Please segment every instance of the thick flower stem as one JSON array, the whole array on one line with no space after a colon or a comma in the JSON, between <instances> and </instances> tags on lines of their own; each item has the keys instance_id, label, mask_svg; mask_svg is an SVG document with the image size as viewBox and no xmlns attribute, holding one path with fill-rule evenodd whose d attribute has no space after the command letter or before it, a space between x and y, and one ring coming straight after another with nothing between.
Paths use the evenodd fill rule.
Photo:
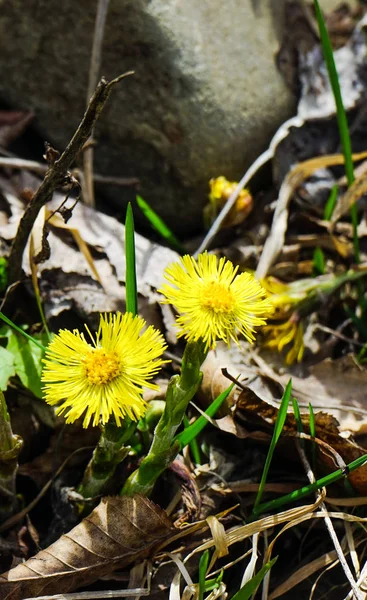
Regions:
<instances>
[{"instance_id":1,"label":"thick flower stem","mask_svg":"<svg viewBox=\"0 0 367 600\"><path fill-rule=\"evenodd\" d=\"M12 434L10 419L3 393L0 391L0 522L6 519L14 513L17 509L18 502L15 483L18 466L18 457L23 445L23 441L19 436Z\"/></svg>"},{"instance_id":2,"label":"thick flower stem","mask_svg":"<svg viewBox=\"0 0 367 600\"><path fill-rule=\"evenodd\" d=\"M130 447L125 445L135 431L136 423L125 417L123 424L119 427L112 421L101 427L101 435L92 457L85 471L83 479L77 490L84 498L93 498L101 494L105 486L114 474L116 468L125 458L129 454Z\"/></svg>"},{"instance_id":3,"label":"thick flower stem","mask_svg":"<svg viewBox=\"0 0 367 600\"><path fill-rule=\"evenodd\" d=\"M167 389L165 409L156 427L151 447L148 454L142 461L139 467L129 478L121 491L121 495L132 495L137 494L149 496L152 491L158 477L174 460L179 450L179 445L174 440L176 432L182 421L189 403L195 394L201 382L202 376L200 368L206 356L207 352L202 341L188 343L183 356L181 375L175 375L171 380Z\"/></svg>"}]
</instances>

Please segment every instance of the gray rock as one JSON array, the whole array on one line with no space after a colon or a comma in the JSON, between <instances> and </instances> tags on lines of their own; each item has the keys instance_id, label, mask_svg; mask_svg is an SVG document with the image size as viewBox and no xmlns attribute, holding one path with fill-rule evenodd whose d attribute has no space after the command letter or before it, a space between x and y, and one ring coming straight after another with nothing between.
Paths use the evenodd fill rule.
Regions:
<instances>
[{"instance_id":1,"label":"gray rock","mask_svg":"<svg viewBox=\"0 0 367 600\"><path fill-rule=\"evenodd\" d=\"M140 193L167 221L178 234L192 234L200 229L202 208L206 201L209 179L220 174L237 179L263 149L278 126L295 111L295 100L284 84L274 65L274 56L282 31L284 0L111 0L105 36L102 72L108 79L133 68L135 76L124 80L114 89L96 129L95 169L100 173L122 177L135 176L141 180ZM41 136L62 150L78 124L84 109L97 0L0 0L0 98L14 108L31 109L36 113L35 126ZM133 197L133 190L103 187L98 190L99 198L106 198L122 215L127 201Z\"/></svg>"}]
</instances>

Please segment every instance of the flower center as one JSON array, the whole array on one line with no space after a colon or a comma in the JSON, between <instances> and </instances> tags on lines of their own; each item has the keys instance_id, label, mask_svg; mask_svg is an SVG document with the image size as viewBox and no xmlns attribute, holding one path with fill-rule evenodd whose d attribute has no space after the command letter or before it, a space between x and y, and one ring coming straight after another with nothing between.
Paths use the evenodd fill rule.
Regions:
<instances>
[{"instance_id":1,"label":"flower center","mask_svg":"<svg viewBox=\"0 0 367 600\"><path fill-rule=\"evenodd\" d=\"M120 371L120 362L117 356L114 352L108 352L102 348L95 348L89 352L89 353L83 360L85 374L89 382L92 384L102 385L108 383L118 375Z\"/></svg>"},{"instance_id":2,"label":"flower center","mask_svg":"<svg viewBox=\"0 0 367 600\"><path fill-rule=\"evenodd\" d=\"M201 293L201 304L203 308L208 309L216 313L227 313L233 310L234 302L234 298L232 293L228 287L215 281L211 281L205 285Z\"/></svg>"}]
</instances>

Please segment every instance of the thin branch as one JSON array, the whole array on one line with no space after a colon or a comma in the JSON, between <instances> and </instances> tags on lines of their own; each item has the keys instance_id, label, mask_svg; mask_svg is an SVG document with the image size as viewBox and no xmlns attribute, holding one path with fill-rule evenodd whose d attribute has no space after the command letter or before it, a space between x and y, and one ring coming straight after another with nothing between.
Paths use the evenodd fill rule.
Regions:
<instances>
[{"instance_id":1,"label":"thin branch","mask_svg":"<svg viewBox=\"0 0 367 600\"><path fill-rule=\"evenodd\" d=\"M90 65L88 86L86 103L87 107L97 83L100 71L105 24L110 0L98 0L97 12L96 16ZM92 142L85 150L83 155L84 175L84 200L87 205L95 207L94 181L93 175L94 147ZM92 140L94 133L94 128L91 129L90 137Z\"/></svg>"},{"instance_id":2,"label":"thin branch","mask_svg":"<svg viewBox=\"0 0 367 600\"><path fill-rule=\"evenodd\" d=\"M96 121L102 111L111 91L112 86L128 75L133 73L128 72L109 82L102 77L91 99L87 109L79 126L67 147L61 155L49 168L42 183L25 210L19 224L16 236L13 242L8 264L8 277L10 285L20 279L22 270L22 258L31 231L40 209L50 200L56 188L62 186L68 177L68 170L90 135Z\"/></svg>"},{"instance_id":3,"label":"thin branch","mask_svg":"<svg viewBox=\"0 0 367 600\"><path fill-rule=\"evenodd\" d=\"M44 175L50 167L46 164L16 157L0 157L0 167L2 167L17 170L25 170L39 174ZM94 177L94 182L102 184L120 186L135 186L139 185L139 179L135 177L120 177L96 174L95 172ZM71 170L71 174L79 180L82 178L82 172L76 168Z\"/></svg>"}]
</instances>

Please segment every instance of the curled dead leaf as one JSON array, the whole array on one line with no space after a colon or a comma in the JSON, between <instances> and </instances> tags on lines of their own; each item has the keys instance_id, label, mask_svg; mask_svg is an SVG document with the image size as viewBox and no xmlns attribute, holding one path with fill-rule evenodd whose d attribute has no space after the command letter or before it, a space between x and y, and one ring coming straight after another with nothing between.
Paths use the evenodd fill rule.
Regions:
<instances>
[{"instance_id":1,"label":"curled dead leaf","mask_svg":"<svg viewBox=\"0 0 367 600\"><path fill-rule=\"evenodd\" d=\"M351 439L346 439L340 435L339 424L336 418L324 412L316 412L315 417L316 441L320 450L319 455L319 460L322 471L331 472L341 467L346 463L352 462L366 453L365 449L359 446ZM235 414L234 421L245 422L253 430L254 428L269 432L269 436L278 415L278 409L262 400L254 393L249 390L241 393L238 400ZM364 466L350 473L347 477L356 491L362 495L367 495L367 467ZM293 437L297 436L297 423L293 413L288 413L283 427L282 434ZM304 412L301 416L303 431L310 436L309 414ZM259 439L256 431L248 435Z\"/></svg>"},{"instance_id":2,"label":"curled dead leaf","mask_svg":"<svg viewBox=\"0 0 367 600\"><path fill-rule=\"evenodd\" d=\"M23 563L18 565L0 577L0 596L2 600L20 600L46 594L66 593L93 582L100 577L126 565L151 551L154 546L168 537L173 530L165 512L146 498L138 496L132 498L126 497L105 497L96 509L79 524L49 547Z\"/></svg>"}]
</instances>

